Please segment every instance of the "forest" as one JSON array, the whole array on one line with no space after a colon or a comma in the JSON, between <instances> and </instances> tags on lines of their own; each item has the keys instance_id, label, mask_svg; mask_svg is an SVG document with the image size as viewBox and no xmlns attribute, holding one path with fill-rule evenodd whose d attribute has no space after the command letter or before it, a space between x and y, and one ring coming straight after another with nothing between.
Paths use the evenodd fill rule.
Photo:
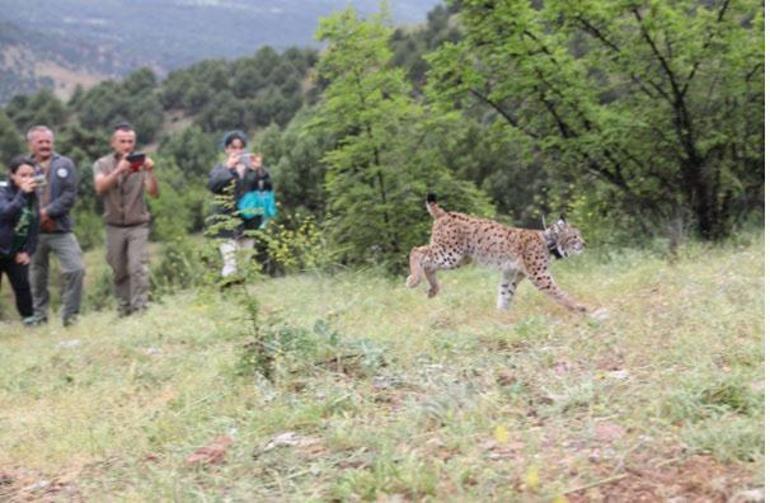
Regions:
<instances>
[{"instance_id":1,"label":"forest","mask_svg":"<svg viewBox=\"0 0 770 503\"><path fill-rule=\"evenodd\" d=\"M275 273L344 267L376 267L387 273L403 273L409 249L426 241L430 223L422 203L428 191L437 193L445 208L498 219L513 226L538 227L562 214L581 229L590 247L663 246L673 253L684 240L723 241L742 229L761 228L764 215L764 11L760 3L745 0L644 2L557 2L459 0L435 7L418 29L394 27L386 11L364 19L351 8L322 19L315 35L325 49L293 48L280 52L266 45L247 58L205 60L159 79L149 68L141 69L120 80L103 82L90 89L79 89L65 102L48 90L13 97L0 112L0 163L25 150L24 133L31 125L46 124L56 132L56 149L76 162L80 175L75 231L84 250L102 245L101 202L95 197L91 165L108 150L110 127L121 120L135 125L141 147L155 157L162 195L152 203L153 235L164 253L155 264L156 285L190 286L202 264L194 237L205 232L211 197L206 188L207 173L222 155L221 134L234 128L249 132L252 148L262 152L275 183L280 216L261 235Z\"/></svg>"}]
</instances>

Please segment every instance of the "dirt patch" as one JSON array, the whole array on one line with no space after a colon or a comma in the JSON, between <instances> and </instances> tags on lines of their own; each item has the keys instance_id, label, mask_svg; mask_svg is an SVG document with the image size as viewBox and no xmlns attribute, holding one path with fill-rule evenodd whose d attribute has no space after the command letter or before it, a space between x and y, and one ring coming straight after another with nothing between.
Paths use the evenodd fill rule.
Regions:
<instances>
[{"instance_id":1,"label":"dirt patch","mask_svg":"<svg viewBox=\"0 0 770 503\"><path fill-rule=\"evenodd\" d=\"M7 470L0 470L0 501L17 501L21 502L32 501L64 501L79 502L84 501L72 475L58 475L50 478L41 473L21 468L15 468Z\"/></svg>"},{"instance_id":2,"label":"dirt patch","mask_svg":"<svg viewBox=\"0 0 770 503\"><path fill-rule=\"evenodd\" d=\"M606 478L597 480L596 484L586 484L585 488L571 493L567 495L570 502L611 501L655 502L662 501L701 502L723 502L746 501L741 495L752 488L752 475L745 469L739 466L721 464L710 456L698 455L679 462L665 465L638 467L628 466L625 472L614 476L608 473Z\"/></svg>"}]
</instances>

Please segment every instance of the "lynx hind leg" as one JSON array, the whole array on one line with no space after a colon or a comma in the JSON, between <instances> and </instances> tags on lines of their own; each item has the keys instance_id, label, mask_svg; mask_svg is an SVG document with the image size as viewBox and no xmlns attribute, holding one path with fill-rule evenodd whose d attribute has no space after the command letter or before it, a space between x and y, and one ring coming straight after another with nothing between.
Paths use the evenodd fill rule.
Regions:
<instances>
[{"instance_id":1,"label":"lynx hind leg","mask_svg":"<svg viewBox=\"0 0 770 503\"><path fill-rule=\"evenodd\" d=\"M422 264L421 263L429 247L427 244L426 246L414 247L410 253L409 263L410 267L410 273L406 281L406 286L409 288L414 288L418 286L425 275Z\"/></svg>"},{"instance_id":2,"label":"lynx hind leg","mask_svg":"<svg viewBox=\"0 0 770 503\"><path fill-rule=\"evenodd\" d=\"M434 297L438 294L439 290L439 284L436 275L436 269L426 267L424 270L425 276L429 284L429 288L427 294L428 298Z\"/></svg>"},{"instance_id":3,"label":"lynx hind leg","mask_svg":"<svg viewBox=\"0 0 770 503\"><path fill-rule=\"evenodd\" d=\"M432 257L430 244L418 247L414 247L410 253L410 273L406 281L407 288L414 288L418 286L424 276L429 283L428 298L434 297L438 293L439 285L435 273L435 266L432 262L431 257Z\"/></svg>"},{"instance_id":4,"label":"lynx hind leg","mask_svg":"<svg viewBox=\"0 0 770 503\"><path fill-rule=\"evenodd\" d=\"M527 275L538 290L544 293L563 306L573 311L583 312L584 313L588 311L587 307L575 301L565 292L558 287L549 271L543 265Z\"/></svg>"},{"instance_id":5,"label":"lynx hind leg","mask_svg":"<svg viewBox=\"0 0 770 503\"><path fill-rule=\"evenodd\" d=\"M460 253L448 250L442 246L433 244L414 249L410 258L410 264L411 274L407 281L407 285L417 285L419 281L415 275L416 270L421 272L427 280L430 286L428 292L428 298L434 297L439 292L439 285L436 275L437 271L443 269L452 269L460 266L466 263L465 257Z\"/></svg>"}]
</instances>

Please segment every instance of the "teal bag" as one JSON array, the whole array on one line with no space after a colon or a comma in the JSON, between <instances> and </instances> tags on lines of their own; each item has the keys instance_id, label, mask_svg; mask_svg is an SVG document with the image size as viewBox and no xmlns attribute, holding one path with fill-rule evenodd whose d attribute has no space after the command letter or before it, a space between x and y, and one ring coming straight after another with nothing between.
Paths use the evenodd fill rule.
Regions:
<instances>
[{"instance_id":1,"label":"teal bag","mask_svg":"<svg viewBox=\"0 0 770 503\"><path fill-rule=\"evenodd\" d=\"M275 218L277 214L277 209L275 201L275 196L273 191L260 191L256 190L247 192L240 198L237 205L240 216L246 220L250 220L260 215L264 218L261 227L264 227L269 219Z\"/></svg>"}]
</instances>

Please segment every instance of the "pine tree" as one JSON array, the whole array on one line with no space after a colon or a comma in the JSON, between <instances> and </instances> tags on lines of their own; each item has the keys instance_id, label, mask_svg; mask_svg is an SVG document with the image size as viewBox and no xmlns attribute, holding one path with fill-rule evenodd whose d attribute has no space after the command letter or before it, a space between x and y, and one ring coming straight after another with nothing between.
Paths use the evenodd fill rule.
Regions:
<instances>
[{"instance_id":1,"label":"pine tree","mask_svg":"<svg viewBox=\"0 0 770 503\"><path fill-rule=\"evenodd\" d=\"M328 44L319 62L319 75L329 83L323 93L317 116L311 123L311 127L320 128L337 139L336 146L325 154L323 161L328 164L325 180L327 199L326 229L343 263L376 263L394 271L402 270L411 247L426 240L429 221L422 202L430 188L451 198L452 204L462 204L465 210L489 211L489 206L477 190L469 183L456 180L440 162L439 157L429 146L431 116L410 96L410 86L402 70L391 65L392 54L388 44L393 30L386 26L382 15L366 20L359 19L353 9L347 9L322 20L317 37Z\"/></svg>"}]
</instances>

